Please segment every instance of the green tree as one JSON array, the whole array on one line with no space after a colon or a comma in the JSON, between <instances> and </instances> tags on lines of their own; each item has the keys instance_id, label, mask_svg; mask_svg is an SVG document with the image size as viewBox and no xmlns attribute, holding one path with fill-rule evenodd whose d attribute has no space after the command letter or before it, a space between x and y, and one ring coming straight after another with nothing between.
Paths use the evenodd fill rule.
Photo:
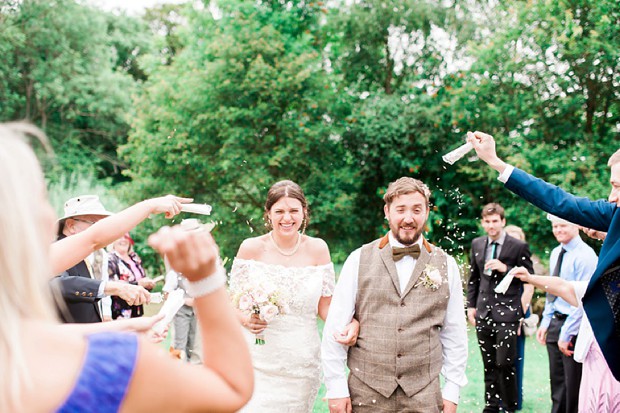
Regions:
<instances>
[{"instance_id":1,"label":"green tree","mask_svg":"<svg viewBox=\"0 0 620 413\"><path fill-rule=\"evenodd\" d=\"M58 153L59 166L52 176L71 170L97 171L104 175L116 172L121 165L116 157L116 147L125 139L128 128L127 117L132 107L131 96L136 88L136 79L141 77L135 68L135 57L150 44L145 37L146 27L126 16L117 16L80 4L73 0L57 0L51 1L29 0L10 4L0 9L0 47L4 55L0 67L0 112L3 120L27 119L43 128L48 134Z\"/></svg>"},{"instance_id":2,"label":"green tree","mask_svg":"<svg viewBox=\"0 0 620 413\"><path fill-rule=\"evenodd\" d=\"M206 9L190 13L187 30L182 32L183 46L170 65L152 65L144 93L137 103L138 112L129 141L121 150L131 167L127 172L133 181L129 190L136 194L155 194L170 192L194 196L198 202L206 202L214 205L214 218L224 226L223 251L226 256L234 255L241 239L266 231L262 220L263 205L267 189L279 179L292 179L301 184L308 196L312 213L311 233L333 240L332 249L337 251L350 242L355 231L347 217L358 184L349 169L349 160L339 140L331 109L335 101L334 89L322 67L320 48L313 31L321 12L319 7L301 2L288 6L275 1L258 3L231 1L218 3L222 16L216 21Z\"/></svg>"},{"instance_id":3,"label":"green tree","mask_svg":"<svg viewBox=\"0 0 620 413\"><path fill-rule=\"evenodd\" d=\"M501 153L511 162L536 175L579 195L600 198L608 196L608 171L606 160L618 147L619 95L617 86L620 79L620 25L620 5L615 1L553 1L500 1L488 19L494 23L481 25L492 29L492 34L480 32L470 46L474 61L470 70L448 91L454 111L454 121L460 128L484 130L497 136ZM468 194L478 205L494 198L510 205L509 218L523 226L536 251L542 255L546 246L553 245L548 223L541 212L504 191L497 192L501 184L494 180L495 173L480 165L463 162L455 167L470 180L485 182L485 192L468 187ZM483 194L479 202L475 194Z\"/></svg>"}]
</instances>

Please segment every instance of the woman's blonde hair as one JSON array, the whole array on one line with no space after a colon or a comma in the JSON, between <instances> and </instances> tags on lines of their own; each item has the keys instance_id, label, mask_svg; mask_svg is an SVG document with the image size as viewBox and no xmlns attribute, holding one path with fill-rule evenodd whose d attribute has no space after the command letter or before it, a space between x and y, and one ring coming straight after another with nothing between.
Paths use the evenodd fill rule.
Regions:
<instances>
[{"instance_id":1,"label":"woman's blonde hair","mask_svg":"<svg viewBox=\"0 0 620 413\"><path fill-rule=\"evenodd\" d=\"M0 204L3 208L0 212L0 318L0 365L3 371L0 375L0 411L16 411L16 405L24 387L30 384L22 342L23 336L22 324L27 319L54 320L56 312L52 303L49 283L49 240L50 229L45 227L47 223L44 218L42 202L46 202L44 180L40 165L33 151L26 141L28 135L36 138L47 148L47 140L43 132L30 124L22 123L6 123L0 125Z\"/></svg>"},{"instance_id":2,"label":"woman's blonde hair","mask_svg":"<svg viewBox=\"0 0 620 413\"><path fill-rule=\"evenodd\" d=\"M513 225L507 225L504 229L504 231L515 238L519 239L523 241L526 241L526 239L524 231L519 226Z\"/></svg>"}]
</instances>

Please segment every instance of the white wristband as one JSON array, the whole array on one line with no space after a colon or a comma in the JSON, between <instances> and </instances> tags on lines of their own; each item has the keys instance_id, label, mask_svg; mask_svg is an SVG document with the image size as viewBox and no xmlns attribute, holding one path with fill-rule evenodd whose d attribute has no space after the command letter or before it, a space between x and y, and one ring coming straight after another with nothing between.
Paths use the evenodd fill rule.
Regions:
<instances>
[{"instance_id":1,"label":"white wristband","mask_svg":"<svg viewBox=\"0 0 620 413\"><path fill-rule=\"evenodd\" d=\"M226 281L227 281L225 269L221 266L219 266L215 273L200 280L195 282L188 282L186 290L187 294L192 298L196 298L208 295L209 294L226 285Z\"/></svg>"}]
</instances>

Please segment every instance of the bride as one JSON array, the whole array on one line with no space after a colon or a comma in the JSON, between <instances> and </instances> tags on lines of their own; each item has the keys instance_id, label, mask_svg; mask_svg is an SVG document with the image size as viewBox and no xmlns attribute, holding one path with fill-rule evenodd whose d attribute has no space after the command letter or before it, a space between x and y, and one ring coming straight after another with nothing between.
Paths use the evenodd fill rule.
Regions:
<instances>
[{"instance_id":1,"label":"bride","mask_svg":"<svg viewBox=\"0 0 620 413\"><path fill-rule=\"evenodd\" d=\"M239 317L251 350L255 376L255 389L252 399L241 412L311 412L320 386L320 342L316 316L326 319L335 283L335 275L327 244L321 239L303 234L308 222L308 211L307 202L301 187L292 181L284 180L273 185L268 192L264 217L271 230L268 234L244 240L232 265L230 285L232 294L258 282L271 284L281 297L286 297L288 311L275 317L268 323L254 314L250 316L239 311ZM341 343L351 345L357 335L359 324L354 321L342 334ZM265 340L263 345L254 344L258 335Z\"/></svg>"}]
</instances>

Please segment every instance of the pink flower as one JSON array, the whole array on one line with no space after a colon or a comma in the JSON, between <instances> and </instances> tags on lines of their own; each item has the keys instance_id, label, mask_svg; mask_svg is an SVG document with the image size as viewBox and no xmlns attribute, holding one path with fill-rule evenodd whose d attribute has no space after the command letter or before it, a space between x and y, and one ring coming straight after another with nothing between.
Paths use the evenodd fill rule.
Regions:
<instances>
[{"instance_id":1,"label":"pink flower","mask_svg":"<svg viewBox=\"0 0 620 413\"><path fill-rule=\"evenodd\" d=\"M251 296L248 294L244 294L239 298L239 302L238 306L241 311L245 311L250 310L253 305L253 301Z\"/></svg>"},{"instance_id":2,"label":"pink flower","mask_svg":"<svg viewBox=\"0 0 620 413\"><path fill-rule=\"evenodd\" d=\"M260 315L262 319L269 323L270 322L279 314L279 310L278 310L277 306L276 306L272 304L268 304L263 306L260 308Z\"/></svg>"},{"instance_id":3,"label":"pink flower","mask_svg":"<svg viewBox=\"0 0 620 413\"><path fill-rule=\"evenodd\" d=\"M263 288L257 288L257 289L253 291L253 295L256 302L259 304L267 302L269 299L269 297Z\"/></svg>"}]
</instances>

